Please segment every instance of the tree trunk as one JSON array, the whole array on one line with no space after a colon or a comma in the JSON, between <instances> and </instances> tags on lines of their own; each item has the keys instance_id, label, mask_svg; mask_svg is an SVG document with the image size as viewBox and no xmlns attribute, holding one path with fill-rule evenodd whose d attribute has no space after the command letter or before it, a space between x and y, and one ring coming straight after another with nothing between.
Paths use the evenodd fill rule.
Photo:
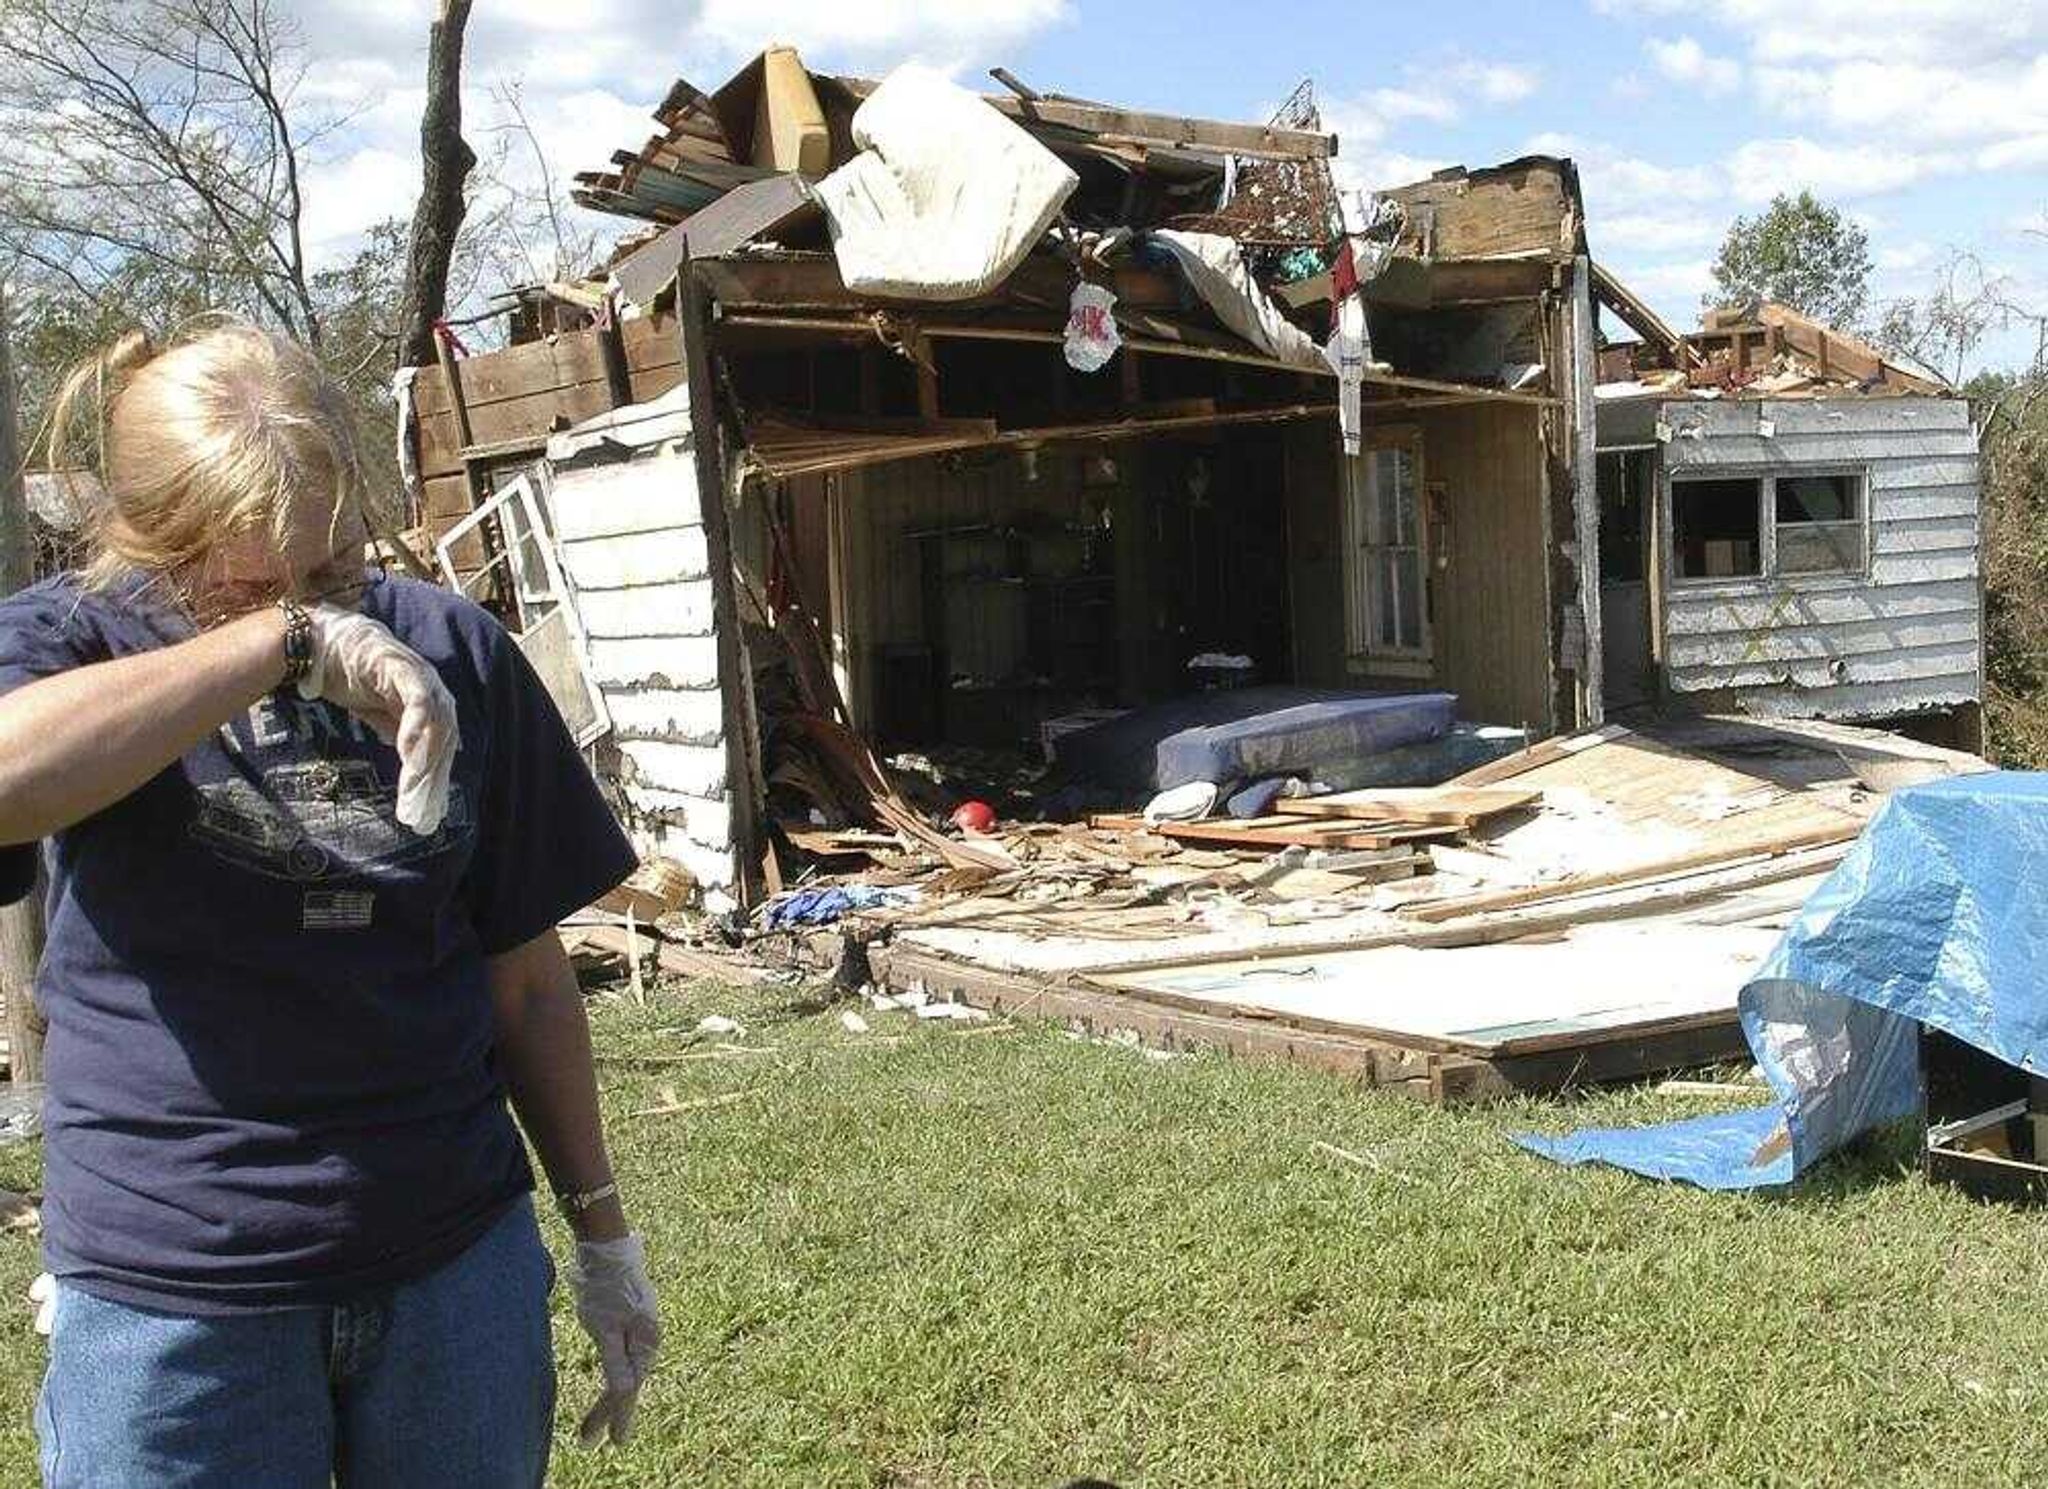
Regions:
<instances>
[{"instance_id":1,"label":"tree trunk","mask_svg":"<svg viewBox=\"0 0 2048 1489\"><path fill-rule=\"evenodd\" d=\"M4 1002L9 1044L9 1074L17 1084L40 1079L43 1024L34 1003L33 986L43 947L44 928L40 873L35 887L23 902L0 907L0 1002ZM0 283L0 596L13 593L33 579L33 541L23 480L24 455L19 440L16 384L11 356L9 314L4 283Z\"/></svg>"},{"instance_id":2,"label":"tree trunk","mask_svg":"<svg viewBox=\"0 0 2048 1489\"><path fill-rule=\"evenodd\" d=\"M477 158L461 134L461 63L464 33L472 0L443 0L441 19L431 27L427 100L422 120L423 190L412 223L398 364L401 368L431 364L435 357L433 324L445 314L449 267L465 211L465 182Z\"/></svg>"}]
</instances>

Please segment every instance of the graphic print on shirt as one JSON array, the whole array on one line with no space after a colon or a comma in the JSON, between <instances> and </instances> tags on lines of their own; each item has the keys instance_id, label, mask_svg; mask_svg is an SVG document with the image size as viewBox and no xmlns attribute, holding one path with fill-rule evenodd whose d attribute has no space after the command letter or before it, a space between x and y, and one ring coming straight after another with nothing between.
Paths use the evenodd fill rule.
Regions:
<instances>
[{"instance_id":1,"label":"graphic print on shirt","mask_svg":"<svg viewBox=\"0 0 2048 1489\"><path fill-rule=\"evenodd\" d=\"M362 878L446 852L468 834L474 824L468 794L461 781L451 781L445 819L433 834L416 834L396 818L396 786L383 781L373 760L344 753L347 743L362 747L370 736L360 721L328 705L280 696L260 700L249 712L250 743L245 744L230 723L220 733L228 752L248 764L253 774L194 785L199 804L189 834L221 860L270 877L306 883ZM354 929L369 924L374 904L371 890L307 892L303 922L307 929ZM257 757L272 754L286 757L272 764Z\"/></svg>"}]
</instances>

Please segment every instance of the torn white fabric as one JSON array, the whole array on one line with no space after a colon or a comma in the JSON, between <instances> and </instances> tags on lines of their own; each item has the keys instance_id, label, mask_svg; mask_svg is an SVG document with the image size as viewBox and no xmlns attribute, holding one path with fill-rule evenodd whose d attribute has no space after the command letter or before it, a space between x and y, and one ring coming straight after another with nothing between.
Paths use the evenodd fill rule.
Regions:
<instances>
[{"instance_id":1,"label":"torn white fabric","mask_svg":"<svg viewBox=\"0 0 2048 1489\"><path fill-rule=\"evenodd\" d=\"M1362 388L1364 375L1371 351L1362 297L1353 292L1336 307L1335 329L1322 354L1339 379L1339 418L1343 449L1346 456L1357 456L1362 450Z\"/></svg>"},{"instance_id":2,"label":"torn white fabric","mask_svg":"<svg viewBox=\"0 0 2048 1489\"><path fill-rule=\"evenodd\" d=\"M398 369L394 375L392 388L396 405L396 451L402 489L409 498L420 495L421 485L414 445L416 414L414 386L419 370L416 366Z\"/></svg>"},{"instance_id":3,"label":"torn white fabric","mask_svg":"<svg viewBox=\"0 0 2048 1489\"><path fill-rule=\"evenodd\" d=\"M1064 357L1069 366L1084 373L1097 372L1112 359L1122 342L1113 314L1116 297L1108 288L1083 281L1076 285L1070 300L1070 316L1065 330Z\"/></svg>"},{"instance_id":4,"label":"torn white fabric","mask_svg":"<svg viewBox=\"0 0 2048 1489\"><path fill-rule=\"evenodd\" d=\"M1170 252L1181 267L1194 291L1227 327L1265 353L1291 365L1322 372L1326 364L1322 351L1310 336L1288 320L1252 276L1236 241L1220 235L1163 230L1149 234L1149 240Z\"/></svg>"},{"instance_id":5,"label":"torn white fabric","mask_svg":"<svg viewBox=\"0 0 2048 1489\"><path fill-rule=\"evenodd\" d=\"M983 100L928 68L910 64L895 70L855 112L851 136L862 152L817 183L816 196L827 215L841 274L849 289L869 294L942 301L974 298L1000 285L1041 238L1078 182L1077 175L1033 137Z\"/></svg>"}]
</instances>

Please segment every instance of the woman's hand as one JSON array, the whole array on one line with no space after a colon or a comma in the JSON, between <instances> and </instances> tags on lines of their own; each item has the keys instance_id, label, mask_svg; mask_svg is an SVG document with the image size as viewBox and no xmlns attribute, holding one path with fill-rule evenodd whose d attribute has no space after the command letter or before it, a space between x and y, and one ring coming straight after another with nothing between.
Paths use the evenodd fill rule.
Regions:
<instances>
[{"instance_id":1,"label":"woman's hand","mask_svg":"<svg viewBox=\"0 0 2048 1489\"><path fill-rule=\"evenodd\" d=\"M397 820L421 836L437 831L446 813L452 767L460 740L454 699L434 668L375 619L328 603L312 608L312 656L310 669L298 685L302 697L327 699L369 724L382 739L396 746L401 764L396 807Z\"/></svg>"},{"instance_id":2,"label":"woman's hand","mask_svg":"<svg viewBox=\"0 0 2048 1489\"><path fill-rule=\"evenodd\" d=\"M614 1444L624 1443L630 1436L638 1395L657 1351L661 1337L656 1296L646 1271L644 1243L637 1234L610 1241L578 1241L569 1274L579 1319L598 1348L605 1389L579 1425L579 1438L585 1447L596 1446L607 1438Z\"/></svg>"}]
</instances>

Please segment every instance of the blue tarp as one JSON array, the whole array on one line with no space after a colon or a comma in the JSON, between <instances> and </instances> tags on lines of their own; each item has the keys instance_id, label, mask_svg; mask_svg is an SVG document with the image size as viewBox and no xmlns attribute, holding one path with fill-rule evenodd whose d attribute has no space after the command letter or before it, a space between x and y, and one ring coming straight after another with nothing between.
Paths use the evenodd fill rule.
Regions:
<instances>
[{"instance_id":1,"label":"blue tarp","mask_svg":"<svg viewBox=\"0 0 2048 1489\"><path fill-rule=\"evenodd\" d=\"M1601 1162L1639 1173L1722 1190L1787 1184L1828 1153L1864 1132L1916 1112L1921 1102L1918 1025L1927 1024L2036 1074L2048 1075L2048 774L1992 772L1897 791L1805 907L1738 998L1741 1026L1778 1101L1769 1106L1646 1129L1586 1130L1561 1138L1518 1136L1524 1146L1564 1163Z\"/></svg>"}]
</instances>

